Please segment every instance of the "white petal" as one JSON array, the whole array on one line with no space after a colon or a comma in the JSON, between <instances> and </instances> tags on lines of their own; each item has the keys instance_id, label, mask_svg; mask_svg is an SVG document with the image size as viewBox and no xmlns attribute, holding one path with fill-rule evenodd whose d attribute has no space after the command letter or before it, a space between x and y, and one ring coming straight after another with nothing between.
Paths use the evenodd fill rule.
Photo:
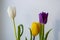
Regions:
<instances>
[{"instance_id":1,"label":"white petal","mask_svg":"<svg viewBox=\"0 0 60 40\"><path fill-rule=\"evenodd\" d=\"M7 11L10 18L15 18L16 14L16 8L12 6L10 7L8 7Z\"/></svg>"}]
</instances>

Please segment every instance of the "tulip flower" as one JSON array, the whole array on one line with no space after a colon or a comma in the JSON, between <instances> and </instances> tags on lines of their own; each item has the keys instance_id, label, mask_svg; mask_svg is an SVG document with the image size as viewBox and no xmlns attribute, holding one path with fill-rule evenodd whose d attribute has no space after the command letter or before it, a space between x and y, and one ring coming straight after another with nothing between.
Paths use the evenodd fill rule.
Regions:
<instances>
[{"instance_id":1,"label":"tulip flower","mask_svg":"<svg viewBox=\"0 0 60 40\"><path fill-rule=\"evenodd\" d=\"M15 18L16 14L16 8L12 6L10 7L8 7L7 11L10 18L13 19Z\"/></svg>"},{"instance_id":2,"label":"tulip flower","mask_svg":"<svg viewBox=\"0 0 60 40\"><path fill-rule=\"evenodd\" d=\"M43 24L46 24L47 22L48 17L48 13L44 12L43 12L39 14L39 22Z\"/></svg>"},{"instance_id":3,"label":"tulip flower","mask_svg":"<svg viewBox=\"0 0 60 40\"><path fill-rule=\"evenodd\" d=\"M44 12L43 12L39 14L39 21L41 24L39 36L40 40L44 40L44 24L48 23L47 22L48 13Z\"/></svg>"},{"instance_id":4,"label":"tulip flower","mask_svg":"<svg viewBox=\"0 0 60 40\"><path fill-rule=\"evenodd\" d=\"M44 35L44 26L46 25L43 25L47 23L48 15L48 13L44 12L43 12L39 14L39 22L41 23L40 26L40 31L39 36L39 40L47 40L47 39L49 32L53 29L51 29L47 32L45 36Z\"/></svg>"},{"instance_id":5,"label":"tulip flower","mask_svg":"<svg viewBox=\"0 0 60 40\"><path fill-rule=\"evenodd\" d=\"M33 22L31 27L32 35L34 36L38 35L40 28L39 30L40 26L39 23L35 22Z\"/></svg>"},{"instance_id":6,"label":"tulip flower","mask_svg":"<svg viewBox=\"0 0 60 40\"><path fill-rule=\"evenodd\" d=\"M44 24L48 23L47 22L48 17L48 13L44 12L43 12L39 14L39 21L41 24L40 31L42 32L39 33L40 37L40 40L44 40Z\"/></svg>"},{"instance_id":7,"label":"tulip flower","mask_svg":"<svg viewBox=\"0 0 60 40\"><path fill-rule=\"evenodd\" d=\"M11 6L9 7L8 7L7 11L9 16L12 20L14 28L14 31L16 39L17 40L16 29L15 20L14 19L16 15L16 8L12 6Z\"/></svg>"}]
</instances>

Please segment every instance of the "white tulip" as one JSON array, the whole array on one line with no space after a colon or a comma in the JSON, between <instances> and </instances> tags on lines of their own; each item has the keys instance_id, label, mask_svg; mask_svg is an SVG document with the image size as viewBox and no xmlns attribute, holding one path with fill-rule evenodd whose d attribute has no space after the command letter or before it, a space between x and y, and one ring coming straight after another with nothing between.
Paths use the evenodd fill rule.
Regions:
<instances>
[{"instance_id":1,"label":"white tulip","mask_svg":"<svg viewBox=\"0 0 60 40\"><path fill-rule=\"evenodd\" d=\"M13 19L15 18L16 14L16 8L13 6L9 7L8 7L7 11L10 18Z\"/></svg>"}]
</instances>

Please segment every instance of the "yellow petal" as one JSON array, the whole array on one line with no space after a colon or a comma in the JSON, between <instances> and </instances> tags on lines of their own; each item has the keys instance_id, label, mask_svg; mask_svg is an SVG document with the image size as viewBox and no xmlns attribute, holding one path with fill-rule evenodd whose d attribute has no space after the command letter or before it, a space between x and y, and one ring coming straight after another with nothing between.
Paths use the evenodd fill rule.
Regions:
<instances>
[{"instance_id":1,"label":"yellow petal","mask_svg":"<svg viewBox=\"0 0 60 40\"><path fill-rule=\"evenodd\" d=\"M38 34L40 30L40 24L37 22L33 22L31 26L32 35L34 36L38 35Z\"/></svg>"}]
</instances>

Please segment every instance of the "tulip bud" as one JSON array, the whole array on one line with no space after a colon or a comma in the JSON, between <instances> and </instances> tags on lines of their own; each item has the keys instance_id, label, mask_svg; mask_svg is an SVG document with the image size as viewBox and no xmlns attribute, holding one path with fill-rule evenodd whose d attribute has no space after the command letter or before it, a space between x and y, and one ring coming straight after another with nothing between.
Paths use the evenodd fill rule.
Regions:
<instances>
[{"instance_id":1,"label":"tulip bud","mask_svg":"<svg viewBox=\"0 0 60 40\"><path fill-rule=\"evenodd\" d=\"M39 23L35 22L33 22L31 27L32 35L34 36L38 35L39 31L40 31L40 27Z\"/></svg>"},{"instance_id":2,"label":"tulip bud","mask_svg":"<svg viewBox=\"0 0 60 40\"><path fill-rule=\"evenodd\" d=\"M10 7L8 7L7 11L10 18L13 19L15 18L16 14L16 8L12 6Z\"/></svg>"},{"instance_id":3,"label":"tulip bud","mask_svg":"<svg viewBox=\"0 0 60 40\"><path fill-rule=\"evenodd\" d=\"M39 22L43 24L46 24L47 22L48 17L48 13L44 12L43 12L39 14Z\"/></svg>"}]
</instances>

